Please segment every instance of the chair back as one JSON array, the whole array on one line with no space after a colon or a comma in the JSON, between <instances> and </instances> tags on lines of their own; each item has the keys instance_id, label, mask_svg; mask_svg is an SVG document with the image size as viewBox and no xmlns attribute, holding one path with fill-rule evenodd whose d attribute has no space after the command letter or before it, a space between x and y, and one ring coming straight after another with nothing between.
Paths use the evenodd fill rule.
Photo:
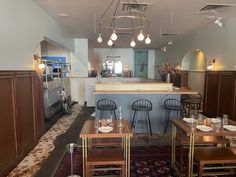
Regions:
<instances>
[{"instance_id":1,"label":"chair back","mask_svg":"<svg viewBox=\"0 0 236 177\"><path fill-rule=\"evenodd\" d=\"M141 99L134 101L132 105L132 110L137 111L151 111L152 109L152 103L148 100L144 99Z\"/></svg>"},{"instance_id":2,"label":"chair back","mask_svg":"<svg viewBox=\"0 0 236 177\"><path fill-rule=\"evenodd\" d=\"M113 100L107 99L100 99L102 100L98 100L97 103L97 109L100 110L116 110L117 108L116 104Z\"/></svg>"},{"instance_id":3,"label":"chair back","mask_svg":"<svg viewBox=\"0 0 236 177\"><path fill-rule=\"evenodd\" d=\"M184 106L183 106L182 102L176 99L168 99L164 101L164 105L165 109L172 110L174 110L179 111L184 110Z\"/></svg>"}]
</instances>

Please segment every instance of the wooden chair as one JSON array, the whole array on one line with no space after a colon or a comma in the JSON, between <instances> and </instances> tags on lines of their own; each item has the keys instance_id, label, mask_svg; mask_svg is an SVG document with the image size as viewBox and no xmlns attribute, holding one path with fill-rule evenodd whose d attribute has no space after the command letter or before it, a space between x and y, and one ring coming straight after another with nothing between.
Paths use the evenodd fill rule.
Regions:
<instances>
[{"instance_id":1,"label":"wooden chair","mask_svg":"<svg viewBox=\"0 0 236 177\"><path fill-rule=\"evenodd\" d=\"M215 136L199 136L195 137L195 145L215 145L220 144L228 146L230 145L230 141L229 140L224 138L225 137ZM179 152L180 158L179 162L180 170L183 171L183 147L187 145L189 145L189 137L182 133L180 133L176 135L176 139L179 144Z\"/></svg>"},{"instance_id":2,"label":"wooden chair","mask_svg":"<svg viewBox=\"0 0 236 177\"><path fill-rule=\"evenodd\" d=\"M126 169L125 164L124 153L122 149L120 148L96 148L89 150L89 151L87 159L86 168L86 177L90 177L93 175L93 171L100 170L108 170L106 171L113 170L119 170L120 172L120 177L125 177ZM105 168L107 167L100 168L96 167L95 169L95 166L102 166L105 165L114 165L118 167L110 168Z\"/></svg>"},{"instance_id":3,"label":"wooden chair","mask_svg":"<svg viewBox=\"0 0 236 177\"><path fill-rule=\"evenodd\" d=\"M208 164L213 164L217 165L218 164L223 166L217 167L217 169L225 169L223 168L231 169L227 174L235 174L234 171L231 170L234 168L236 168L235 164L236 162L236 147L204 147L200 148L196 148L194 157L196 161L199 165L198 173L198 177L202 177L203 175L204 166ZM208 169L214 169L214 167L209 167ZM206 167L204 168L207 169Z\"/></svg>"}]
</instances>

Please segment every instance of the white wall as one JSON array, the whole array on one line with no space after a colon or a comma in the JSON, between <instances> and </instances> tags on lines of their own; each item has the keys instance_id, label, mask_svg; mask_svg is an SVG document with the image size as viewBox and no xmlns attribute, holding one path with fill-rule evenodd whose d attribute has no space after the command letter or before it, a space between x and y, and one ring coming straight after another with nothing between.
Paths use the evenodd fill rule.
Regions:
<instances>
[{"instance_id":1,"label":"white wall","mask_svg":"<svg viewBox=\"0 0 236 177\"><path fill-rule=\"evenodd\" d=\"M41 41L46 37L50 39L55 41L71 50L75 49L74 48L74 40L70 38L67 32L63 30L61 26L60 26L37 5L34 1L30 0L25 0L21 1L17 0L0 0L0 20L1 24L0 33L0 46L1 56L0 60L1 64L0 66L0 70L33 70L33 56L34 52L38 47Z\"/></svg>"},{"instance_id":2,"label":"white wall","mask_svg":"<svg viewBox=\"0 0 236 177\"><path fill-rule=\"evenodd\" d=\"M71 76L74 77L88 77L88 39L75 39L75 50L72 54L71 59L71 63L72 67L71 68Z\"/></svg>"},{"instance_id":3,"label":"white wall","mask_svg":"<svg viewBox=\"0 0 236 177\"><path fill-rule=\"evenodd\" d=\"M169 59L173 63L180 63L186 53L191 50L198 49L204 52L207 61L211 60L214 58L216 59L215 68L217 70L235 70L236 61L235 56L236 58L236 52L235 48L236 44L236 17L233 17L224 21L222 29L213 23L209 25L204 27L200 30L196 32L194 32L175 42L175 44L169 48L166 53L160 52L160 56L157 60Z\"/></svg>"},{"instance_id":4,"label":"white wall","mask_svg":"<svg viewBox=\"0 0 236 177\"><path fill-rule=\"evenodd\" d=\"M133 71L134 63L134 52L132 48L114 48L115 52L116 55L120 56L120 58L116 60L118 61L122 61L122 66L124 70L125 65L126 67L127 65L128 69ZM111 48L94 48L94 56L93 60L89 61L92 63L97 62L95 63L100 63L100 64L106 61L106 56L111 54L112 53Z\"/></svg>"}]
</instances>

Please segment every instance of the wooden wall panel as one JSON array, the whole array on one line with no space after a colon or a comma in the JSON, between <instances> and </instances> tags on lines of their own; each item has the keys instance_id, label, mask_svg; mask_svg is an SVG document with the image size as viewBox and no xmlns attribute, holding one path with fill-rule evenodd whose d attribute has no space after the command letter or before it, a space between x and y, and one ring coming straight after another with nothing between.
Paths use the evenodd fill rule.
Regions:
<instances>
[{"instance_id":1,"label":"wooden wall panel","mask_svg":"<svg viewBox=\"0 0 236 177\"><path fill-rule=\"evenodd\" d=\"M4 170L6 167L14 162L17 156L16 135L15 127L14 100L13 86L14 82L13 81L13 77L12 73L2 73L0 76L0 126L1 124L0 133L0 172Z\"/></svg>"},{"instance_id":2,"label":"wooden wall panel","mask_svg":"<svg viewBox=\"0 0 236 177\"><path fill-rule=\"evenodd\" d=\"M44 112L44 108L43 91L43 81L41 77L39 75L35 74L33 78L33 92L34 98L33 96L34 108L34 112L35 116L36 124L37 131L36 132L37 138L40 138L45 131L45 119L42 119L42 117L45 117Z\"/></svg>"},{"instance_id":3,"label":"wooden wall panel","mask_svg":"<svg viewBox=\"0 0 236 177\"><path fill-rule=\"evenodd\" d=\"M218 103L218 99L219 79L218 72L206 72L205 81L205 85L204 108L204 113L209 117L213 117L217 116Z\"/></svg>"},{"instance_id":4,"label":"wooden wall panel","mask_svg":"<svg viewBox=\"0 0 236 177\"><path fill-rule=\"evenodd\" d=\"M0 126L1 124L0 133L0 177L4 177L8 175L13 168L23 159L36 144L38 139L45 132L44 126L45 122L43 100L43 85L42 81L34 71L0 71Z\"/></svg>"},{"instance_id":5,"label":"wooden wall panel","mask_svg":"<svg viewBox=\"0 0 236 177\"><path fill-rule=\"evenodd\" d=\"M30 148L31 145L36 141L35 126L33 103L32 78L30 74L31 73L21 73L16 76L16 82L15 80L16 85L15 89L16 95L16 104L17 124L17 129L18 135L17 133L18 141L18 148L20 153L21 153Z\"/></svg>"},{"instance_id":6,"label":"wooden wall panel","mask_svg":"<svg viewBox=\"0 0 236 177\"><path fill-rule=\"evenodd\" d=\"M219 73L219 91L218 106L218 110L217 114L218 116L222 116L224 114L228 114L231 119L233 115L233 113L234 91L235 90L234 85L234 73L229 71L229 72L224 71Z\"/></svg>"},{"instance_id":7,"label":"wooden wall panel","mask_svg":"<svg viewBox=\"0 0 236 177\"><path fill-rule=\"evenodd\" d=\"M188 71L181 71L181 87L188 87Z\"/></svg>"}]
</instances>

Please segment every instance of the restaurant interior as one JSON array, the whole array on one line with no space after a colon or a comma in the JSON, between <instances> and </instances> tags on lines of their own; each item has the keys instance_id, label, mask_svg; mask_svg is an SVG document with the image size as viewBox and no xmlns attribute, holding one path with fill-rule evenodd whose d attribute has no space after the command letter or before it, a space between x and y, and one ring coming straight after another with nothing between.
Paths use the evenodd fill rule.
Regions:
<instances>
[{"instance_id":1,"label":"restaurant interior","mask_svg":"<svg viewBox=\"0 0 236 177\"><path fill-rule=\"evenodd\" d=\"M171 0L162 1L158 0L72 0L68 1L58 0L1 0L0 5L0 17L2 24L0 30L0 51L2 55L0 69L0 126L0 177L70 177L112 176L131 177L198 176L231 177L236 176L236 60L236 34L236 0L206 0L202 1L188 0L175 1Z\"/></svg>"}]
</instances>

